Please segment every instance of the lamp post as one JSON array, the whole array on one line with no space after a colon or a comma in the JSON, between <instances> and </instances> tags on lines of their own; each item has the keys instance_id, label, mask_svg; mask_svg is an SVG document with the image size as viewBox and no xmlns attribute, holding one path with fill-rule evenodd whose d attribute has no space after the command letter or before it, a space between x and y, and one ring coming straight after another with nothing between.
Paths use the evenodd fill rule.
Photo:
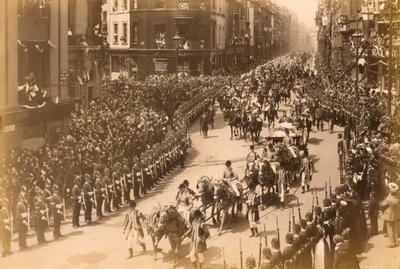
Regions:
<instances>
[{"instance_id":1,"label":"lamp post","mask_svg":"<svg viewBox=\"0 0 400 269\"><path fill-rule=\"evenodd\" d=\"M359 89L358 85L359 79L359 72L358 68L359 54L359 49L361 45L361 40L363 36L363 34L359 32L354 32L356 33L352 34L352 38L354 43L354 45L356 52L356 85L355 83L356 97L358 101Z\"/></svg>"},{"instance_id":2,"label":"lamp post","mask_svg":"<svg viewBox=\"0 0 400 269\"><path fill-rule=\"evenodd\" d=\"M179 49L180 43L182 39L182 38L177 31L176 33L172 38L176 52L176 78L178 81L178 63Z\"/></svg>"}]
</instances>

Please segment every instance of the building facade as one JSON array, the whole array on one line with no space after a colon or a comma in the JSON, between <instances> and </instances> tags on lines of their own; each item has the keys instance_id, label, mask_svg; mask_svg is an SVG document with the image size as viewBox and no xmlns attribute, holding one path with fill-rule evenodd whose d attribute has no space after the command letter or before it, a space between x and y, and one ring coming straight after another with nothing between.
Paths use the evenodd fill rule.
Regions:
<instances>
[{"instance_id":1,"label":"building facade","mask_svg":"<svg viewBox=\"0 0 400 269\"><path fill-rule=\"evenodd\" d=\"M368 84L369 87L377 89L385 93L388 89L390 80L390 87L399 93L399 72L397 67L400 62L400 37L399 32L400 11L399 13L400 4L398 1L390 0L368 0L346 1L320 0L316 19L316 23L319 28L318 33L318 48L321 55L322 61L326 66L340 65L352 75L354 80L358 80L360 84ZM391 70L391 78L389 78L389 70ZM388 31L392 25L392 32ZM389 51L393 51L391 57Z\"/></svg>"},{"instance_id":2,"label":"building facade","mask_svg":"<svg viewBox=\"0 0 400 269\"><path fill-rule=\"evenodd\" d=\"M269 30L264 26L268 11L273 5L266 1L230 0L128 0L109 0L104 2L102 9L102 28L107 29L108 42L110 46L110 73L112 78L116 78L121 75L128 77L136 75L143 76L154 74L182 72L194 75L209 74L214 70L222 68L227 69L246 66L252 58L266 56L272 39L268 36L273 31L281 33L282 37L275 36L275 40L280 39L274 46L279 47L280 42L288 42L282 38L289 34L290 15L285 9L279 8L274 13L279 23L274 29ZM174 37L180 37L179 44L175 44Z\"/></svg>"},{"instance_id":3,"label":"building facade","mask_svg":"<svg viewBox=\"0 0 400 269\"><path fill-rule=\"evenodd\" d=\"M57 134L57 129L66 130L68 118L73 102L68 93L68 41L67 43L68 0L52 1L23 1L5 0L0 2L0 136L0 152L16 145L32 148L39 147L45 143L54 141Z\"/></svg>"}]
</instances>

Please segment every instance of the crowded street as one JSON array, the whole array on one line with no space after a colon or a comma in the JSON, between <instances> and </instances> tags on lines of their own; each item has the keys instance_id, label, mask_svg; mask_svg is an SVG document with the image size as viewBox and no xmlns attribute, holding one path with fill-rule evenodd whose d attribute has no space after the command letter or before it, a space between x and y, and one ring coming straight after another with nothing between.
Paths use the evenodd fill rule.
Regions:
<instances>
[{"instance_id":1,"label":"crowded street","mask_svg":"<svg viewBox=\"0 0 400 269\"><path fill-rule=\"evenodd\" d=\"M0 268L67 269L150 268L167 269L400 269L400 71L400 0L251 0L52 0L3 0L0 6Z\"/></svg>"}]
</instances>

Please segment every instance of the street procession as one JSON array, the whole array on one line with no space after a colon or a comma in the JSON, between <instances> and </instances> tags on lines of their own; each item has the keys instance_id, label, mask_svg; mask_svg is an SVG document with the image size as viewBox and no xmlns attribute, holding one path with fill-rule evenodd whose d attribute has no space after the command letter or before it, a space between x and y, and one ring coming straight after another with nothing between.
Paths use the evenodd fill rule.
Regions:
<instances>
[{"instance_id":1,"label":"street procession","mask_svg":"<svg viewBox=\"0 0 400 269\"><path fill-rule=\"evenodd\" d=\"M294 269L400 269L400 218L400 40L400 1L394 0L257 0L253 1L239 0L74 0L0 0L0 252L0 268L97 268Z\"/></svg>"}]
</instances>

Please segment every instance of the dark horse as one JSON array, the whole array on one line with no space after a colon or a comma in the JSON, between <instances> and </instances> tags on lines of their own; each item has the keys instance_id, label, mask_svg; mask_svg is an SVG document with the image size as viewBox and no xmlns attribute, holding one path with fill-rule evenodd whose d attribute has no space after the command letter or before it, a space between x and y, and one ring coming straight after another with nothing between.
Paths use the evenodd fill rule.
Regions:
<instances>
[{"instance_id":1,"label":"dark horse","mask_svg":"<svg viewBox=\"0 0 400 269\"><path fill-rule=\"evenodd\" d=\"M260 117L255 117L255 116L249 121L248 125L248 129L250 132L251 138L253 142L257 143L259 142L260 134L262 130L263 121L262 120Z\"/></svg>"},{"instance_id":2,"label":"dark horse","mask_svg":"<svg viewBox=\"0 0 400 269\"><path fill-rule=\"evenodd\" d=\"M200 209L202 210L204 216L206 216L206 212L207 208L211 207L211 215L210 217L212 218L214 225L217 222L214 215L215 215L215 208L214 193L213 180L207 176L203 176L198 179L196 187L197 187L198 193L199 194L202 205Z\"/></svg>"},{"instance_id":3,"label":"dark horse","mask_svg":"<svg viewBox=\"0 0 400 269\"><path fill-rule=\"evenodd\" d=\"M234 135L236 137L241 135L242 129L241 130L242 124L242 118L240 117L240 113L239 113L236 111L230 110L232 111L228 111L228 123L230 127L231 133L231 139L232 141Z\"/></svg>"}]
</instances>

